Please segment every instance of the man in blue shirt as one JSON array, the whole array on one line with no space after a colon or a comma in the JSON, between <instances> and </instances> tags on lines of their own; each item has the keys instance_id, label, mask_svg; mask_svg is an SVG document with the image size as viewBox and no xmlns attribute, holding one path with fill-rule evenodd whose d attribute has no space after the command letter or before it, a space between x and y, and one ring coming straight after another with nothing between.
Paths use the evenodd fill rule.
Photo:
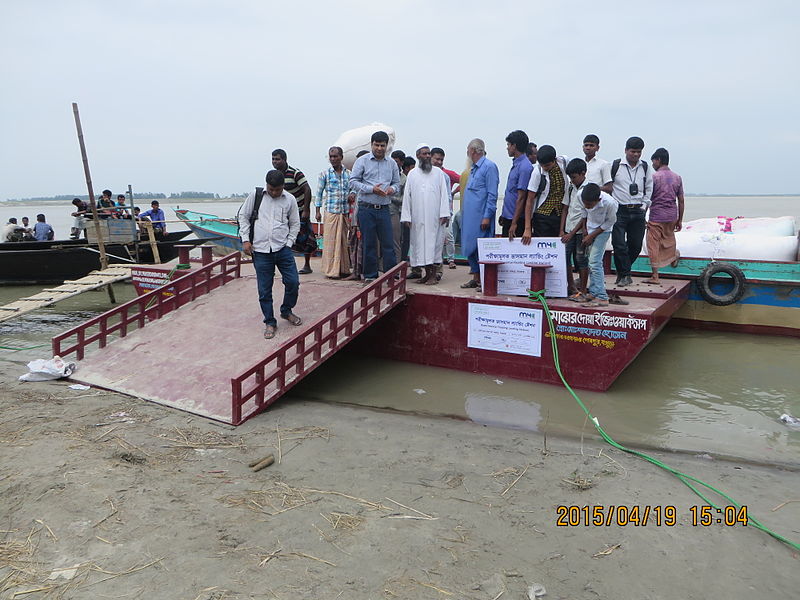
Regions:
<instances>
[{"instance_id":1,"label":"man in blue shirt","mask_svg":"<svg viewBox=\"0 0 800 600\"><path fill-rule=\"evenodd\" d=\"M33 234L36 241L46 241L54 239L54 230L50 225L46 223L46 219L44 214L37 214L37 222L33 229Z\"/></svg>"},{"instance_id":2,"label":"man in blue shirt","mask_svg":"<svg viewBox=\"0 0 800 600\"><path fill-rule=\"evenodd\" d=\"M515 130L506 137L508 155L513 159L512 166L509 173L504 198L502 211L499 221L502 229L503 238L508 237L511 223L513 219L517 204L524 201L527 194L527 188L533 168L531 161L527 159L526 152L530 142L526 133L521 130ZM514 236L521 237L524 231L524 223L518 223Z\"/></svg>"},{"instance_id":3,"label":"man in blue shirt","mask_svg":"<svg viewBox=\"0 0 800 600\"><path fill-rule=\"evenodd\" d=\"M153 224L154 232L159 235L166 233L166 220L164 211L160 209L160 203L156 200L151 201L151 209L140 214L139 217L148 217Z\"/></svg>"},{"instance_id":4,"label":"man in blue shirt","mask_svg":"<svg viewBox=\"0 0 800 600\"><path fill-rule=\"evenodd\" d=\"M378 276L378 263L376 249L380 243L384 271L387 272L396 265L397 259L395 255L391 219L389 208L391 197L398 192L400 182L399 171L395 161L385 156L389 138L387 132L377 131L371 137L371 152L356 160L350 179L350 188L357 193L358 210L357 214L358 224L362 236L363 252L363 272L366 284L372 281Z\"/></svg>"},{"instance_id":5,"label":"man in blue shirt","mask_svg":"<svg viewBox=\"0 0 800 600\"><path fill-rule=\"evenodd\" d=\"M494 224L499 182L499 172L496 164L486 158L485 145L483 140L475 138L467 146L467 155L473 163L465 190L463 191L462 206L461 244L462 252L468 259L472 279L460 287L464 288L480 288L480 273L478 259L478 238L494 237Z\"/></svg>"}]
</instances>

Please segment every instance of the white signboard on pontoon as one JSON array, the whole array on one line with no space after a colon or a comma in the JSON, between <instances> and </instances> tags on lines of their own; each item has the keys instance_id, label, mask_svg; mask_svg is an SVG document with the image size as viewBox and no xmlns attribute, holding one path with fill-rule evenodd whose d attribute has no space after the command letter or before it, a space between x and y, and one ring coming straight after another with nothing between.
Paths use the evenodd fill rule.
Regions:
<instances>
[{"instance_id":1,"label":"white signboard on pontoon","mask_svg":"<svg viewBox=\"0 0 800 600\"><path fill-rule=\"evenodd\" d=\"M504 261L498 268L498 294L527 296L530 285L530 268L523 266L528 263L553 265L546 271L545 288L547 297L567 297L567 282L565 246L559 238L533 238L529 245L523 245L520 239L510 241L506 238L479 238L478 243L478 261L489 260ZM480 273L483 281L483 265Z\"/></svg>"},{"instance_id":2,"label":"white signboard on pontoon","mask_svg":"<svg viewBox=\"0 0 800 600\"><path fill-rule=\"evenodd\" d=\"M537 357L541 357L542 329L542 319L543 313L541 309L473 303L469 303L468 312L468 347Z\"/></svg>"}]
</instances>

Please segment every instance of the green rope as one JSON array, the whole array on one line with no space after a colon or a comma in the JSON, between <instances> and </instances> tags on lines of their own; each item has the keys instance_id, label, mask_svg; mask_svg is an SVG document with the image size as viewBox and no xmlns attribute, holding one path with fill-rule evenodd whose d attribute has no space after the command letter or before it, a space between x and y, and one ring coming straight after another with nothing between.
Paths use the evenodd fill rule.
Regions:
<instances>
[{"instance_id":1,"label":"green rope","mask_svg":"<svg viewBox=\"0 0 800 600\"><path fill-rule=\"evenodd\" d=\"M589 410L567 382L561 370L555 328L550 311L545 298L545 290L538 291L528 290L530 300L541 302L548 322L554 363L557 372L563 384L605 441L619 450L639 457L673 474L707 504L719 510L723 510L705 496L694 484L711 490L729 502L739 510L742 506L725 493L699 479L681 472L646 454L629 448L618 443L609 436L600 425L598 420ZM748 510L747 517L749 523L796 550L800 550L800 545L772 531L751 516Z\"/></svg>"},{"instance_id":2,"label":"green rope","mask_svg":"<svg viewBox=\"0 0 800 600\"><path fill-rule=\"evenodd\" d=\"M49 344L42 344L38 345L22 348L6 346L0 346L0 349L4 350L19 351L29 350L47 346L51 345Z\"/></svg>"}]
</instances>

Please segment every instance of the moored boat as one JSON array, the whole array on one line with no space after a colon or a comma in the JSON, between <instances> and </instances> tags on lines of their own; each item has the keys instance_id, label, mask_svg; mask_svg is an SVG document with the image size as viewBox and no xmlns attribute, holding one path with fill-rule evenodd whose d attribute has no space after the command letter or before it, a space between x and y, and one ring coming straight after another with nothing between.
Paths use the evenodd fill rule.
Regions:
<instances>
[{"instance_id":1,"label":"moored boat","mask_svg":"<svg viewBox=\"0 0 800 600\"><path fill-rule=\"evenodd\" d=\"M677 265L659 268L659 277L689 279L692 283L687 302L674 315L676 323L692 327L800 337L800 263L798 259L799 245L794 217L762 218L735 218L719 217L686 222L676 238L681 257ZM651 272L649 258L643 255L633 263L633 273L646 274Z\"/></svg>"},{"instance_id":2,"label":"moored boat","mask_svg":"<svg viewBox=\"0 0 800 600\"><path fill-rule=\"evenodd\" d=\"M12 242L0 243L0 283L9 285L52 283L81 278L100 267L99 252L98 247L83 240L55 240L44 242ZM114 243L106 243L105 248L109 264L153 263L154 259L150 243L140 241L138 249L138 261L134 244ZM186 230L167 233L156 242L161 262L169 261L177 257L178 251L175 247L177 243L197 245L202 243L206 240L183 240L192 233Z\"/></svg>"}]
</instances>

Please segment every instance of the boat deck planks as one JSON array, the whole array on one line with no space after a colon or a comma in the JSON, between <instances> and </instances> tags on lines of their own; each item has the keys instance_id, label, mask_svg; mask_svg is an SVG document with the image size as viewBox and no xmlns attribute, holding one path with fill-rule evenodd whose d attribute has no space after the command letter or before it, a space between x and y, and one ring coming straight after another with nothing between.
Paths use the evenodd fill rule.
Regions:
<instances>
[{"instance_id":1,"label":"boat deck planks","mask_svg":"<svg viewBox=\"0 0 800 600\"><path fill-rule=\"evenodd\" d=\"M66 281L61 285L53 288L46 288L31 296L18 299L0 307L0 323L44 307L52 305L59 301L73 297L83 292L96 289L115 282L121 281L130 277L130 266L114 266L102 271L95 271L84 277L76 280Z\"/></svg>"}]
</instances>

